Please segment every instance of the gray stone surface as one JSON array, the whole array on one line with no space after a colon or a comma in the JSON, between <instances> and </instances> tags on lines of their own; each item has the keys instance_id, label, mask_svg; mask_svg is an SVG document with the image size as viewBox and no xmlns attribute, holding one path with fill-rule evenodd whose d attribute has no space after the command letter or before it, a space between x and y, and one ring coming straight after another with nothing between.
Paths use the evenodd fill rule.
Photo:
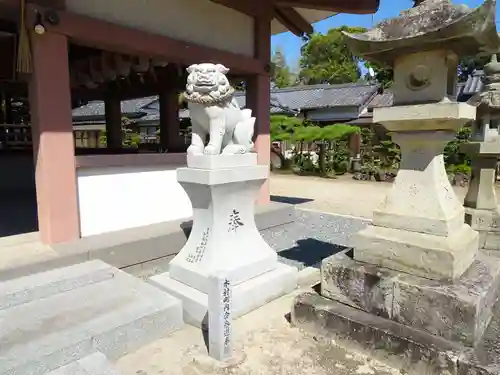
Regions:
<instances>
[{"instance_id":1,"label":"gray stone surface","mask_svg":"<svg viewBox=\"0 0 500 375\"><path fill-rule=\"evenodd\" d=\"M244 315L270 302L275 299L292 292L297 286L298 278L298 273L295 267L291 267L277 262L276 268L259 276L233 286L232 295L233 306L232 315L234 319ZM182 301L182 305L184 310L184 321L198 327L204 327L208 321L208 298L207 294L174 279L167 272L150 278L150 283L163 290Z\"/></svg>"},{"instance_id":2,"label":"gray stone surface","mask_svg":"<svg viewBox=\"0 0 500 375\"><path fill-rule=\"evenodd\" d=\"M295 326L322 337L347 340L357 342L370 351L373 356L387 359L391 355L398 355L403 362L405 370L412 374L441 375L500 375L500 353L499 326L496 322L500 315L497 305L492 323L485 334L485 339L474 349L398 323L323 297L314 293L305 293L296 297L292 310L291 319Z\"/></svg>"},{"instance_id":3,"label":"gray stone surface","mask_svg":"<svg viewBox=\"0 0 500 375\"><path fill-rule=\"evenodd\" d=\"M492 210L480 209L465 207L465 222L470 225L475 230L479 232L479 249L496 250L500 250L500 212L498 208Z\"/></svg>"},{"instance_id":4,"label":"gray stone surface","mask_svg":"<svg viewBox=\"0 0 500 375\"><path fill-rule=\"evenodd\" d=\"M352 306L370 313L384 317L417 329L423 330L446 339L459 341L471 347L480 340L492 316L492 308L497 299L500 285L500 258L490 253L480 252L470 269L455 283L444 283L378 267L370 264L355 261L343 252L323 260L321 272L321 294L326 297Z\"/></svg>"},{"instance_id":5,"label":"gray stone surface","mask_svg":"<svg viewBox=\"0 0 500 375\"><path fill-rule=\"evenodd\" d=\"M106 357L105 355L99 352L97 352L61 367L48 373L47 375L121 375L121 374Z\"/></svg>"},{"instance_id":6,"label":"gray stone surface","mask_svg":"<svg viewBox=\"0 0 500 375\"><path fill-rule=\"evenodd\" d=\"M293 210L293 205L290 210L280 210L265 216L276 223L277 221L273 219L273 215L280 215L282 222L286 213L290 219L281 225L267 225L260 232L265 241L278 253L278 260L285 264L293 266L300 270L309 267L320 268L321 260L353 244L351 240L353 234L367 225L369 221L335 215L297 209ZM150 263L139 265L134 270L124 269L128 272L145 279L168 271L169 262L172 258L163 258Z\"/></svg>"},{"instance_id":7,"label":"gray stone surface","mask_svg":"<svg viewBox=\"0 0 500 375\"><path fill-rule=\"evenodd\" d=\"M278 258L283 263L296 266L300 270L306 267L311 267L320 268L321 262L324 258L343 250L347 247L352 246L352 238L354 234L368 225L370 221L311 211L296 209L296 218L293 222L283 225L278 226L261 231L262 236L271 247L278 252Z\"/></svg>"},{"instance_id":8,"label":"gray stone surface","mask_svg":"<svg viewBox=\"0 0 500 375\"><path fill-rule=\"evenodd\" d=\"M15 292L10 304L4 304L5 308L0 311L0 375L26 374L35 375L42 374L99 351L113 359L174 331L183 325L181 302L163 292L123 272L100 261L91 261L86 263L15 280L3 282L2 289ZM103 271L106 277L97 278ZM85 268L89 276L85 278Z\"/></svg>"}]
</instances>

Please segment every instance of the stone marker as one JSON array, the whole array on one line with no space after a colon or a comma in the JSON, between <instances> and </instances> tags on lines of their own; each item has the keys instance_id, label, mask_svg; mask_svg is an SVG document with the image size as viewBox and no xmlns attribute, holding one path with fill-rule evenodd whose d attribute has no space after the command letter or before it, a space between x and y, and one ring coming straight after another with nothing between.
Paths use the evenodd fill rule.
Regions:
<instances>
[{"instance_id":1,"label":"stone marker","mask_svg":"<svg viewBox=\"0 0 500 375\"><path fill-rule=\"evenodd\" d=\"M177 169L177 179L190 198L193 206L193 227L185 246L171 262L168 273L153 276L150 281L183 301L185 321L197 326L205 325L208 307L209 277L216 271L224 272L233 287L233 319L293 290L297 284L297 268L278 263L277 254L264 240L256 227L254 215L255 202L261 186L269 176L269 165L258 165L256 153L252 152L253 148L252 138L255 119L250 109L241 110L233 97L233 90L226 77L227 69L221 65L207 64L197 64L188 69L189 74L185 97L188 102L193 126L193 139L188 151L187 168ZM207 145L203 141L208 134L210 139Z\"/></svg>"},{"instance_id":2,"label":"stone marker","mask_svg":"<svg viewBox=\"0 0 500 375\"><path fill-rule=\"evenodd\" d=\"M208 308L208 326L209 348L209 355L216 360L223 362L227 361L232 358L233 353L231 312L232 308L232 301L230 281L224 273L217 273L209 277Z\"/></svg>"},{"instance_id":3,"label":"stone marker","mask_svg":"<svg viewBox=\"0 0 500 375\"><path fill-rule=\"evenodd\" d=\"M477 105L478 117L473 124L471 142L465 143L460 146L462 151L470 156L472 172L468 190L464 203L466 213L465 220L471 227L480 233L480 248L495 250L500 250L500 214L495 189L496 166L500 152L500 138L498 125L500 120L500 63L496 60L498 55L494 54L489 63L484 66L485 73L483 90L469 101Z\"/></svg>"},{"instance_id":4,"label":"stone marker","mask_svg":"<svg viewBox=\"0 0 500 375\"><path fill-rule=\"evenodd\" d=\"M456 102L458 57L499 50L500 43L495 24L495 0L488 0L474 11L463 5L455 5L449 0L423 0L394 19L384 20L372 30L361 34L347 34L347 43L355 54L368 61L394 67L394 106L374 109L373 121L385 126L401 149L402 159L399 172L390 192L373 214L373 223L353 236L354 250L324 259L321 266L321 296L306 294L297 297L292 310L292 322L297 326L322 331L329 329L355 340L372 349L384 349L403 356L412 371L423 361L428 368L426 373L475 374L498 374L497 360L500 356L498 332L500 273L500 252L478 251L478 233L464 222L464 208L456 197L445 172L443 150L458 129L476 117L476 106ZM485 368L493 363L494 371Z\"/></svg>"}]
</instances>

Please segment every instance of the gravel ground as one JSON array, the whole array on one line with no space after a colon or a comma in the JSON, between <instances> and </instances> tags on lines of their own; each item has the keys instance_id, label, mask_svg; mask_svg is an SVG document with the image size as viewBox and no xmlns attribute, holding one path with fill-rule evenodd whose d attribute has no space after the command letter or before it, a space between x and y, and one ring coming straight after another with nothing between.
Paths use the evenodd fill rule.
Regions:
<instances>
[{"instance_id":1,"label":"gravel ground","mask_svg":"<svg viewBox=\"0 0 500 375\"><path fill-rule=\"evenodd\" d=\"M287 264L296 266L300 270L306 267L314 267L318 268L322 259L340 251L347 247L351 246L351 236L366 226L369 221L297 209L297 219L292 223L265 230L260 233L269 245L279 252L280 261Z\"/></svg>"},{"instance_id":2,"label":"gravel ground","mask_svg":"<svg viewBox=\"0 0 500 375\"><path fill-rule=\"evenodd\" d=\"M392 183L378 182L356 181L349 175L341 176L337 179L327 179L316 177L272 174L270 178L270 187L273 201L296 204L298 208L308 209L340 215L347 215L371 219L374 209L381 203L392 187ZM459 200L463 201L467 191L467 187L454 186L453 188ZM500 195L500 185L496 185L497 195Z\"/></svg>"}]
</instances>

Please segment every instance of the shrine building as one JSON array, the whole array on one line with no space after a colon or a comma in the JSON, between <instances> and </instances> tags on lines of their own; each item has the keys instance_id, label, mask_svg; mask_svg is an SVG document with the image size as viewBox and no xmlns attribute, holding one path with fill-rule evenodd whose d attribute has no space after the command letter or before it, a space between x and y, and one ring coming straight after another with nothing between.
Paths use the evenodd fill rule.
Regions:
<instances>
[{"instance_id":1,"label":"shrine building","mask_svg":"<svg viewBox=\"0 0 500 375\"><path fill-rule=\"evenodd\" d=\"M206 62L221 63L230 69L229 76L232 82L244 82L246 90L246 107L251 108L256 119L255 143L260 164L270 165L269 117L270 113L270 70L271 36L286 31L302 36L312 32L311 24L338 13L370 14L377 11L379 0L64 0L0 0L0 92L1 96L0 119L0 237L15 234L18 227L25 226L26 232L38 232L40 241L45 244L69 243L83 237L191 217L191 202L176 180L176 168L185 165L186 142L180 132L179 95L185 85L187 65ZM160 114L160 152L124 147L123 114L129 110L122 105L125 100L159 95L155 104ZM72 119L72 109L100 99L105 107L106 131L105 147L82 148L75 144ZM268 183L261 191L259 203L266 204L270 200Z\"/></svg>"}]
</instances>

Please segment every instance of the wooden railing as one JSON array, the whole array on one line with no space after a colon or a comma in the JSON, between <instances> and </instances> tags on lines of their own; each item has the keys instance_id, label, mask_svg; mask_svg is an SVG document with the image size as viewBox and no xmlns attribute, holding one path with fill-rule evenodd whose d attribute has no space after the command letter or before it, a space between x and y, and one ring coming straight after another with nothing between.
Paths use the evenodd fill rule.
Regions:
<instances>
[{"instance_id":1,"label":"wooden railing","mask_svg":"<svg viewBox=\"0 0 500 375\"><path fill-rule=\"evenodd\" d=\"M30 125L24 124L0 124L0 150L25 150L32 149L32 138L31 129Z\"/></svg>"}]
</instances>

